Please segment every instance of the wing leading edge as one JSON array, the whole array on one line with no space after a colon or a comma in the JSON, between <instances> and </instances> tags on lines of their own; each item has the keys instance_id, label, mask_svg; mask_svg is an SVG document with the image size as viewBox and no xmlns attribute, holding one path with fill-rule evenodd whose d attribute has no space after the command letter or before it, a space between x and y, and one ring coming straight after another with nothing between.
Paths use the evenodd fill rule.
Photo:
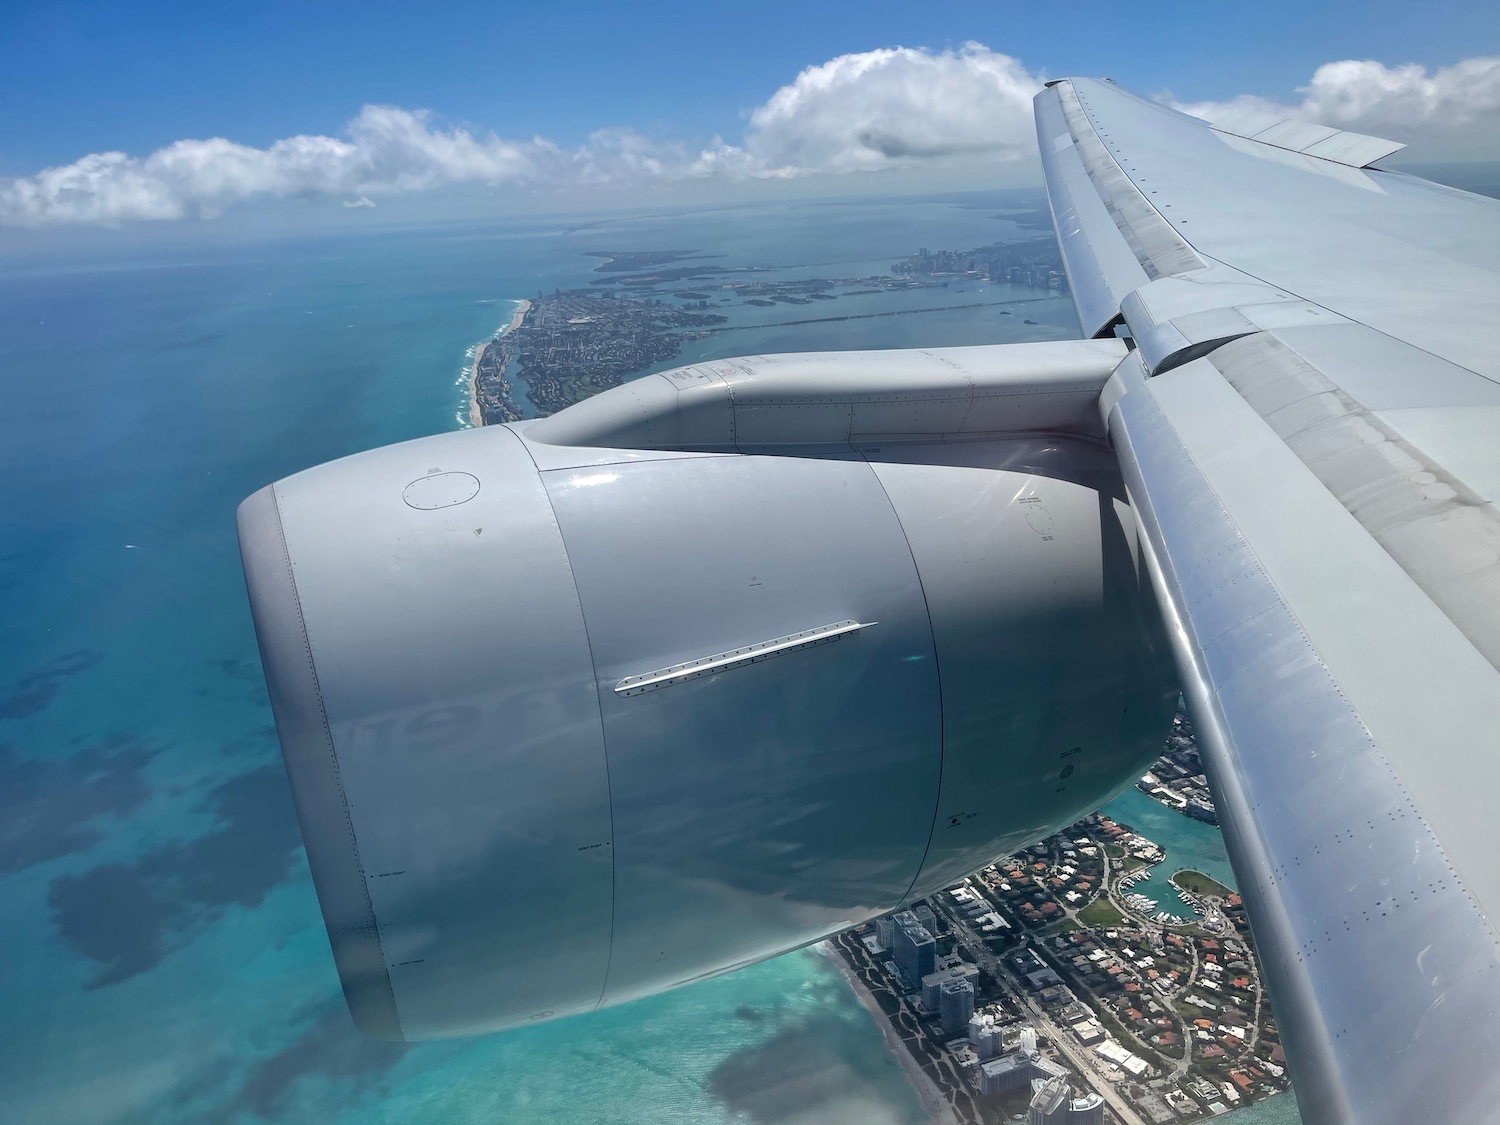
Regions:
<instances>
[{"instance_id":1,"label":"wing leading edge","mask_svg":"<svg viewBox=\"0 0 1500 1125\"><path fill-rule=\"evenodd\" d=\"M1500 862L1489 831L1500 775L1500 405L1500 206L1409 177L1350 166L1379 147L1362 138L1317 146L1316 127L1248 138L1136 98L1106 82L1067 79L1037 96L1038 131L1054 220L1085 332L1127 335L1135 343L1100 402L1135 507L1237 874L1272 991L1305 1118L1320 1124L1489 1119L1500 1105L1500 1079L1486 1046L1500 1029Z\"/></svg>"}]
</instances>

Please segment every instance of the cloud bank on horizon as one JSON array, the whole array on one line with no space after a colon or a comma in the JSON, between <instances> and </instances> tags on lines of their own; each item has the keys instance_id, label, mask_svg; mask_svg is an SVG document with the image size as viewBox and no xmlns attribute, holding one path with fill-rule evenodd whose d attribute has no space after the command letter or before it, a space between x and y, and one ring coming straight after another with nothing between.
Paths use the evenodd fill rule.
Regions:
<instances>
[{"instance_id":1,"label":"cloud bank on horizon","mask_svg":"<svg viewBox=\"0 0 1500 1125\"><path fill-rule=\"evenodd\" d=\"M1249 94L1224 102L1173 103L1175 108L1211 120L1228 109L1245 108L1271 112L1332 126L1409 142L1431 133L1457 130L1478 124L1487 126L1492 138L1500 127L1500 56L1470 58L1431 73L1416 63L1391 68L1373 60L1346 60L1324 64L1315 71L1307 85L1298 89L1302 101L1292 105Z\"/></svg>"},{"instance_id":2,"label":"cloud bank on horizon","mask_svg":"<svg viewBox=\"0 0 1500 1125\"><path fill-rule=\"evenodd\" d=\"M0 223L20 226L212 217L239 203L270 198L328 197L351 209L374 207L378 198L464 184L537 189L560 185L611 185L714 178L774 179L980 161L1021 162L1035 155L1031 100L1044 79L1014 58L977 43L942 52L900 47L843 55L806 69L751 112L739 145L716 137L706 146L655 140L627 127L601 129L571 150L540 137L519 141L440 122L430 111L368 104L349 122L343 137L300 134L258 149L222 138L178 141L142 158L119 152L95 153L31 176L0 181ZM1376 61L1345 60L1320 66L1291 106L1250 95L1219 103L1172 104L1206 118L1229 106L1247 105L1405 141L1478 126L1492 139L1500 125L1500 57L1477 57L1431 71L1417 64L1388 67Z\"/></svg>"}]
</instances>

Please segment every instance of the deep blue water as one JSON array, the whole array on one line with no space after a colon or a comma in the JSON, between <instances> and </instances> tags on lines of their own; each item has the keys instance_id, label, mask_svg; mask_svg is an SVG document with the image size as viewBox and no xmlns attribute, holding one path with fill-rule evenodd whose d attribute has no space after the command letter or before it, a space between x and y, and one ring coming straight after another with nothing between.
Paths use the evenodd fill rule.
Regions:
<instances>
[{"instance_id":1,"label":"deep blue water","mask_svg":"<svg viewBox=\"0 0 1500 1125\"><path fill-rule=\"evenodd\" d=\"M508 320L514 298L590 280L586 249L697 248L803 275L863 275L918 247L974 246L1017 232L982 208L907 203L769 208L505 227L447 227L247 245L201 245L89 262L0 260L0 860L0 1118L26 1125L205 1122L726 1122L732 1120L918 1123L922 1110L871 1019L818 955L807 951L626 1008L483 1040L400 1047L359 1038L348 1023L301 849L255 653L232 525L236 503L260 485L333 456L461 425L464 352ZM1037 327L981 310L729 334L682 358L798 348L993 342L1076 333L1070 303L1057 299L1031 308ZM854 299L785 308L811 315L863 311Z\"/></svg>"}]
</instances>

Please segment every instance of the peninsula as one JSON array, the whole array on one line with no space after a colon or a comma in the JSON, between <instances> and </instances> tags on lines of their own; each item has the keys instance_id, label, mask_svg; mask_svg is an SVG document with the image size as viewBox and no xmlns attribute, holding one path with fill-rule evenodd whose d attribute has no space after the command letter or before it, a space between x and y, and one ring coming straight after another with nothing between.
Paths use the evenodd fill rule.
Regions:
<instances>
[{"instance_id":1,"label":"peninsula","mask_svg":"<svg viewBox=\"0 0 1500 1125\"><path fill-rule=\"evenodd\" d=\"M1067 291L1054 240L1032 239L963 250L926 250L893 262L889 274L852 278L768 278L772 267L728 264L695 250L587 251L584 256L601 259L587 288L555 291L520 302L508 326L477 348L468 376L469 419L475 426L549 414L676 358L686 342L717 333L946 312L992 306L1006 316L1010 306L1049 299ZM790 306L817 306L847 298L935 289L969 293L968 283L998 283L1038 291L1036 296L933 304L930 298L911 307L795 316L769 322L754 310ZM726 312L744 309L736 324Z\"/></svg>"}]
</instances>

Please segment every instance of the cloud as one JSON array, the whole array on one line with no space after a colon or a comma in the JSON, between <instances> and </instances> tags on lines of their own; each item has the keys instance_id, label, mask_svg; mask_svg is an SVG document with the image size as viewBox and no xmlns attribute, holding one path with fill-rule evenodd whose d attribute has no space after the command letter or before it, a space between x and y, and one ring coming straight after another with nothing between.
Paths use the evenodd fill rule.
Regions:
<instances>
[{"instance_id":1,"label":"cloud","mask_svg":"<svg viewBox=\"0 0 1500 1125\"><path fill-rule=\"evenodd\" d=\"M429 111L368 104L347 124L343 136L299 135L258 149L223 138L179 141L143 157L113 152L89 154L72 163L0 183L0 223L27 226L211 217L239 204L265 199L328 198L347 208L369 208L385 197L462 185L548 190L570 186L646 185L673 181L775 179L900 168L1003 163L1027 159L1035 152L1031 100L1043 80L1016 59L974 42L946 51L899 47L843 55L801 72L750 113L738 144L716 136L706 144L652 138L628 127L601 128L572 150L540 137L518 140L442 122ZM1320 66L1291 107L1256 97L1178 106L1203 117L1242 104L1404 140L1437 135L1494 143L1500 119L1500 57L1474 58L1430 72L1421 66L1347 60Z\"/></svg>"},{"instance_id":2,"label":"cloud","mask_svg":"<svg viewBox=\"0 0 1500 1125\"><path fill-rule=\"evenodd\" d=\"M108 222L214 216L231 205L260 198L322 196L366 198L378 194L421 190L459 181L500 182L527 178L537 167L539 153L550 155L544 142L516 143L491 135L477 136L463 128L435 128L428 113L374 105L364 107L347 127L348 139L303 135L280 140L262 150L220 138L179 141L140 159L120 152L91 154L71 164L0 184L0 220L19 225L65 222Z\"/></svg>"},{"instance_id":3,"label":"cloud","mask_svg":"<svg viewBox=\"0 0 1500 1125\"><path fill-rule=\"evenodd\" d=\"M344 137L298 135L259 149L221 138L179 141L143 157L105 151L0 184L0 222L23 225L212 217L237 204L268 198L333 197L349 208L373 207L380 197L463 184L502 186L599 185L710 178L781 178L811 173L877 169L954 156L1021 157L1033 149L1030 99L1040 83L1015 60L974 43L955 52L897 48L845 55L804 71L752 113L741 145L715 137L707 146L657 140L625 127L596 130L579 148L567 150L542 137L514 140L439 122L429 111L367 104L347 126Z\"/></svg>"},{"instance_id":4,"label":"cloud","mask_svg":"<svg viewBox=\"0 0 1500 1125\"><path fill-rule=\"evenodd\" d=\"M937 53L905 47L845 55L804 71L752 113L744 149L754 163L768 170L854 171L878 169L902 161L978 154L1012 160L1029 155L1035 147L1031 100L1041 87L1041 79L1028 72L1017 60L972 42L960 50Z\"/></svg>"},{"instance_id":5,"label":"cloud","mask_svg":"<svg viewBox=\"0 0 1500 1125\"><path fill-rule=\"evenodd\" d=\"M1291 105L1260 97L1242 96L1225 102L1173 103L1177 109L1211 120L1234 107L1254 109L1408 142L1477 126L1486 130L1492 144L1500 127L1500 56L1471 58L1431 72L1416 63L1390 67L1374 60L1346 60L1320 65L1306 85L1297 89L1302 101Z\"/></svg>"}]
</instances>

